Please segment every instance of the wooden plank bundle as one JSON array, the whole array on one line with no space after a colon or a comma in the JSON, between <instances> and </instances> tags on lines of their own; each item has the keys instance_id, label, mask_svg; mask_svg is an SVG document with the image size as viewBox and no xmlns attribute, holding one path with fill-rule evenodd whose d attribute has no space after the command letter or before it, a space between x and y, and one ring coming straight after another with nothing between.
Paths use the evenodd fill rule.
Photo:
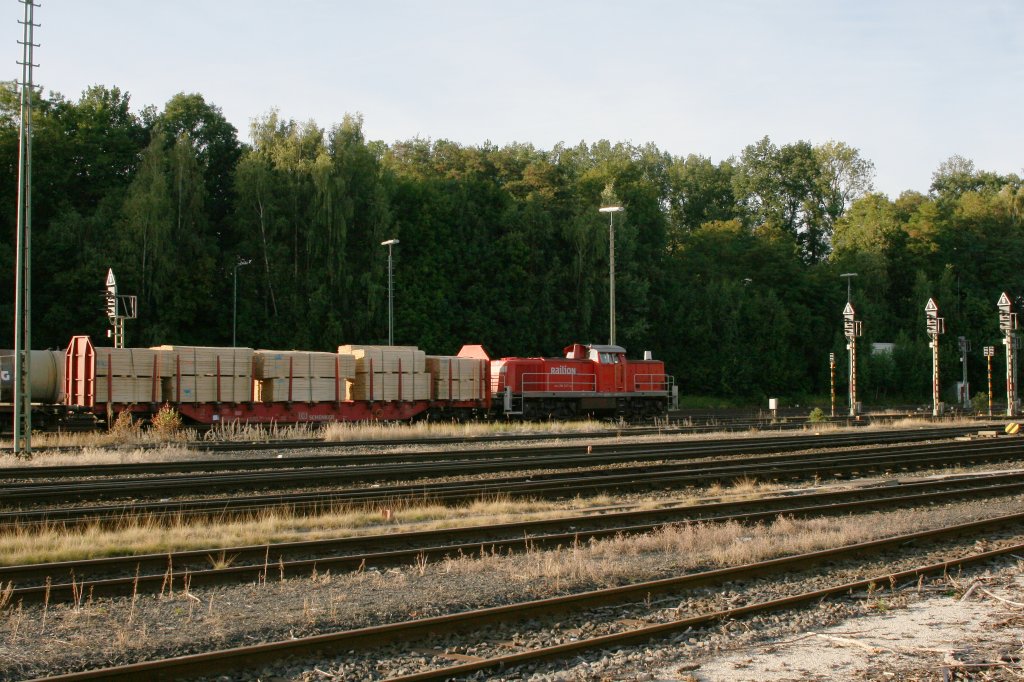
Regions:
<instances>
[{"instance_id":1,"label":"wooden plank bundle","mask_svg":"<svg viewBox=\"0 0 1024 682\"><path fill-rule=\"evenodd\" d=\"M166 352L169 370L160 369L163 376L163 400L171 402L195 403L216 402L248 402L253 400L252 370L254 350L249 348L181 346L164 345L155 348Z\"/></svg>"},{"instance_id":2,"label":"wooden plank bundle","mask_svg":"<svg viewBox=\"0 0 1024 682\"><path fill-rule=\"evenodd\" d=\"M426 356L426 367L432 378L433 398L437 400L476 400L482 398L481 385L483 378L483 362L478 359L453 356Z\"/></svg>"},{"instance_id":3,"label":"wooden plank bundle","mask_svg":"<svg viewBox=\"0 0 1024 682\"><path fill-rule=\"evenodd\" d=\"M426 371L424 352L413 346L342 345L338 349L339 353L352 355L355 359L355 376L347 384L346 400L414 401L429 400L431 396L430 376Z\"/></svg>"},{"instance_id":4,"label":"wooden plank bundle","mask_svg":"<svg viewBox=\"0 0 1024 682\"><path fill-rule=\"evenodd\" d=\"M345 400L347 379L339 377L337 385L334 378L312 378L306 377L290 378L263 379L255 382L255 400L261 402L332 402L336 400Z\"/></svg>"},{"instance_id":5,"label":"wooden plank bundle","mask_svg":"<svg viewBox=\"0 0 1024 682\"><path fill-rule=\"evenodd\" d=\"M162 389L160 377L167 362L166 354L162 351L144 348L120 348L96 347L95 352L95 403L105 403L109 402L131 404L158 402L162 401Z\"/></svg>"},{"instance_id":6,"label":"wooden plank bundle","mask_svg":"<svg viewBox=\"0 0 1024 682\"><path fill-rule=\"evenodd\" d=\"M212 347L161 345L154 349L170 351L171 370L161 372L165 376L175 376L179 373L183 376L239 376L252 377L253 348Z\"/></svg>"},{"instance_id":7,"label":"wooden plank bundle","mask_svg":"<svg viewBox=\"0 0 1024 682\"><path fill-rule=\"evenodd\" d=\"M253 378L259 380L283 378L333 378L337 375L342 380L355 377L356 365L355 357L349 354L320 352L297 351L255 350L253 358Z\"/></svg>"},{"instance_id":8,"label":"wooden plank bundle","mask_svg":"<svg viewBox=\"0 0 1024 682\"><path fill-rule=\"evenodd\" d=\"M162 401L162 386L160 377L151 377L97 376L95 384L95 403L100 404L110 402L114 403L135 404L158 402Z\"/></svg>"},{"instance_id":9,"label":"wooden plank bundle","mask_svg":"<svg viewBox=\"0 0 1024 682\"><path fill-rule=\"evenodd\" d=\"M169 376L167 369L169 354L161 350L145 348L119 348L97 347L95 351L95 374L97 378L106 376L127 377L140 377Z\"/></svg>"},{"instance_id":10,"label":"wooden plank bundle","mask_svg":"<svg viewBox=\"0 0 1024 682\"><path fill-rule=\"evenodd\" d=\"M388 373L407 372L420 373L425 372L425 352L414 346L341 345L338 349L338 354L349 354L355 357L357 373L366 373L370 371L371 363L375 373Z\"/></svg>"},{"instance_id":11,"label":"wooden plank bundle","mask_svg":"<svg viewBox=\"0 0 1024 682\"><path fill-rule=\"evenodd\" d=\"M347 387L346 382L355 377L355 359L352 355L321 352L258 350L254 352L253 368L255 383L255 400L263 402L329 402L345 399Z\"/></svg>"},{"instance_id":12,"label":"wooden plank bundle","mask_svg":"<svg viewBox=\"0 0 1024 682\"><path fill-rule=\"evenodd\" d=\"M370 400L381 401L414 401L430 399L430 375L424 372L414 373L409 372L397 373L378 373L357 373L355 378L347 382L346 400L366 401Z\"/></svg>"},{"instance_id":13,"label":"wooden plank bundle","mask_svg":"<svg viewBox=\"0 0 1024 682\"><path fill-rule=\"evenodd\" d=\"M167 377L162 380L163 400L171 402L194 403L217 402L248 402L253 400L253 386L251 377L233 376L205 376L181 375L179 391L179 377Z\"/></svg>"}]
</instances>

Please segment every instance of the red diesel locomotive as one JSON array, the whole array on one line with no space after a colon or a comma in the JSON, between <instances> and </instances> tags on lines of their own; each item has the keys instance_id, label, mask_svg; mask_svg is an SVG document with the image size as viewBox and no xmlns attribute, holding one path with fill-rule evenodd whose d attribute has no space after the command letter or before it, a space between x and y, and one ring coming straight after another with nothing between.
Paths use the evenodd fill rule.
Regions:
<instances>
[{"instance_id":1,"label":"red diesel locomotive","mask_svg":"<svg viewBox=\"0 0 1024 682\"><path fill-rule=\"evenodd\" d=\"M504 358L491 362L491 392L494 397L495 410L508 415L521 415L527 419L551 418L566 419L584 415L605 416L638 419L662 416L675 402L675 389L671 377L666 374L663 362L647 358L643 360L629 360L623 347L612 345L592 345L574 344L565 348L563 358Z\"/></svg>"}]
</instances>

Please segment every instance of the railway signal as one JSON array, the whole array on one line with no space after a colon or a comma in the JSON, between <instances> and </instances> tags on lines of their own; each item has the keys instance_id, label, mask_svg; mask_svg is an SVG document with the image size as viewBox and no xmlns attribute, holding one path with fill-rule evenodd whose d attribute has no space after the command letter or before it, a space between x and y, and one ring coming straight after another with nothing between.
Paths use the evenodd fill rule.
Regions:
<instances>
[{"instance_id":1,"label":"railway signal","mask_svg":"<svg viewBox=\"0 0 1024 682\"><path fill-rule=\"evenodd\" d=\"M1017 325L1017 315L1012 310L1012 303L1007 293L1003 292L997 302L1000 329L1004 334L1003 343L1006 349L1007 416L1012 417L1016 415L1016 401L1015 332Z\"/></svg>"},{"instance_id":2,"label":"railway signal","mask_svg":"<svg viewBox=\"0 0 1024 682\"><path fill-rule=\"evenodd\" d=\"M971 408L970 397L970 389L967 374L967 355L971 350L971 342L965 336L958 336L958 348L961 354L960 358L962 365L961 400L962 406L966 409Z\"/></svg>"},{"instance_id":3,"label":"railway signal","mask_svg":"<svg viewBox=\"0 0 1024 682\"><path fill-rule=\"evenodd\" d=\"M929 346L932 350L933 366L932 396L933 400L933 416L940 416L941 412L939 374L939 346L938 337L945 332L945 319L938 316L938 309L934 299L930 298L925 306L926 322L926 330L930 338Z\"/></svg>"},{"instance_id":4,"label":"railway signal","mask_svg":"<svg viewBox=\"0 0 1024 682\"><path fill-rule=\"evenodd\" d=\"M109 321L112 326L112 330L108 330L108 337L113 336L113 344L115 348L124 348L124 324L126 319L137 319L137 297L133 295L118 295L116 280L112 268L108 270L104 294L105 310Z\"/></svg>"},{"instance_id":5,"label":"railway signal","mask_svg":"<svg viewBox=\"0 0 1024 682\"><path fill-rule=\"evenodd\" d=\"M834 352L829 352L830 378L831 404L831 416L836 417L836 401L835 378L836 358Z\"/></svg>"},{"instance_id":6,"label":"railway signal","mask_svg":"<svg viewBox=\"0 0 1024 682\"><path fill-rule=\"evenodd\" d=\"M113 324L117 314L117 290L116 279L111 269L108 269L104 294L106 311L107 317L111 324Z\"/></svg>"},{"instance_id":7,"label":"railway signal","mask_svg":"<svg viewBox=\"0 0 1024 682\"><path fill-rule=\"evenodd\" d=\"M852 304L848 301L843 311L844 323L844 335L848 342L846 346L849 352L849 399L850 409L849 414L852 418L857 416L856 371L856 338L862 335L862 322L855 319L855 312Z\"/></svg>"},{"instance_id":8,"label":"railway signal","mask_svg":"<svg viewBox=\"0 0 1024 682\"><path fill-rule=\"evenodd\" d=\"M986 359L987 367L988 389L988 415L991 419L993 415L992 375L992 358L994 355L994 346L983 346L983 354Z\"/></svg>"}]
</instances>

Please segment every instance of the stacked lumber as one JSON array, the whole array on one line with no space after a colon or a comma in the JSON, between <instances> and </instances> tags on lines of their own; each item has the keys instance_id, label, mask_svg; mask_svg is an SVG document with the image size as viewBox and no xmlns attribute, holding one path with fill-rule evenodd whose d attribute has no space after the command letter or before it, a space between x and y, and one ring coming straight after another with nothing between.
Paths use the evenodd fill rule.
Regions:
<instances>
[{"instance_id":1,"label":"stacked lumber","mask_svg":"<svg viewBox=\"0 0 1024 682\"><path fill-rule=\"evenodd\" d=\"M253 400L252 372L253 348L179 346L165 345L154 348L166 352L168 370L160 370L163 377L163 399L167 401L190 403L217 402L247 402Z\"/></svg>"},{"instance_id":2,"label":"stacked lumber","mask_svg":"<svg viewBox=\"0 0 1024 682\"><path fill-rule=\"evenodd\" d=\"M167 364L168 354L161 350L146 348L112 348L96 347L95 352L95 368L96 376L140 377L169 376Z\"/></svg>"},{"instance_id":3,"label":"stacked lumber","mask_svg":"<svg viewBox=\"0 0 1024 682\"><path fill-rule=\"evenodd\" d=\"M318 378L333 378L337 375L342 378L352 377L355 373L355 358L351 355L322 352L296 351L254 350L253 377L258 380L293 377Z\"/></svg>"},{"instance_id":4,"label":"stacked lumber","mask_svg":"<svg viewBox=\"0 0 1024 682\"><path fill-rule=\"evenodd\" d=\"M139 403L160 402L162 398L161 378L167 359L162 351L143 348L114 348L96 347L95 352L95 403Z\"/></svg>"},{"instance_id":5,"label":"stacked lumber","mask_svg":"<svg viewBox=\"0 0 1024 682\"><path fill-rule=\"evenodd\" d=\"M346 400L361 401L375 400L386 401L406 401L429 400L431 396L430 376L426 371L425 352L413 346L342 345L338 349L338 353L352 355L355 359L355 377L347 382Z\"/></svg>"},{"instance_id":6,"label":"stacked lumber","mask_svg":"<svg viewBox=\"0 0 1024 682\"><path fill-rule=\"evenodd\" d=\"M252 377L253 348L212 347L161 345L153 349L168 351L172 362L170 370L161 374L165 376L175 376L179 373L183 376L240 376Z\"/></svg>"},{"instance_id":7,"label":"stacked lumber","mask_svg":"<svg viewBox=\"0 0 1024 682\"><path fill-rule=\"evenodd\" d=\"M320 352L259 350L254 352L253 375L255 382L255 400L265 402L328 402L345 398L347 381L355 377L356 360L352 355Z\"/></svg>"},{"instance_id":8,"label":"stacked lumber","mask_svg":"<svg viewBox=\"0 0 1024 682\"><path fill-rule=\"evenodd\" d=\"M482 397L481 385L484 380L483 373L484 364L480 359L451 356L426 356L426 366L433 379L433 398L439 400L476 400Z\"/></svg>"},{"instance_id":9,"label":"stacked lumber","mask_svg":"<svg viewBox=\"0 0 1024 682\"><path fill-rule=\"evenodd\" d=\"M247 402L252 400L252 378L247 376L200 376L183 374L180 378L176 377L163 378L163 395L165 401L188 403L223 402Z\"/></svg>"}]
</instances>

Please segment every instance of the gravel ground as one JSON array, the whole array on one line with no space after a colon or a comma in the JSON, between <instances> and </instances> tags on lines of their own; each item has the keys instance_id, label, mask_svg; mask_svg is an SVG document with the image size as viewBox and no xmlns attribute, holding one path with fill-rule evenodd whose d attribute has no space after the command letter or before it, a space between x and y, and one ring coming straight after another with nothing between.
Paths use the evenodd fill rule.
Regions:
<instances>
[{"instance_id":1,"label":"gravel ground","mask_svg":"<svg viewBox=\"0 0 1024 682\"><path fill-rule=\"evenodd\" d=\"M615 546L591 553L573 548L509 557L459 558L405 569L373 570L284 581L275 580L272 567L267 583L213 588L132 599L92 600L85 595L80 605L22 606L10 603L0 613L0 679L18 679L285 638L434 615L680 574L717 565L703 554L692 556L654 544L623 552ZM813 572L666 597L667 602L568 616L561 625L508 626L467 638L452 637L422 646L415 653L388 651L278 666L253 675L228 676L224 679L377 679L428 664L439 665L461 656L488 656L500 651L497 641L536 646L565 637L587 636L635 625L636 618L654 622L776 596L824 583L825 577ZM616 680L621 679L689 679L682 667L701 664L703 656L742 646L765 646L765 636L797 636L813 627L837 624L852 614L878 612L878 598L826 603L819 608L725 624L714 631L686 634L664 645L595 653L573 662L529 669L499 679L487 674L482 679ZM918 527L1020 511L1021 497L876 514L857 519L866 528L889 528L901 517ZM884 559L855 567L829 566L830 575L843 572L853 578L885 573L892 565L909 566L971 548L970 542L955 549L894 551ZM887 600L887 610L917 597L910 595Z\"/></svg>"}]
</instances>

